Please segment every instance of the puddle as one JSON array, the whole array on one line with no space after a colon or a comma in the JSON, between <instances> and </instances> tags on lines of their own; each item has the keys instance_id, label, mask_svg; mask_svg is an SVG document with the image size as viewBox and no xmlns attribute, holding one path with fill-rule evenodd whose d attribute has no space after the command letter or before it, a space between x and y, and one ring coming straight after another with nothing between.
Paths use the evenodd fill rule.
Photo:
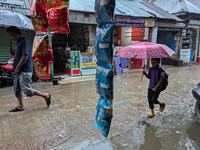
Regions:
<instances>
[{"instance_id":1,"label":"puddle","mask_svg":"<svg viewBox=\"0 0 200 150\"><path fill-rule=\"evenodd\" d=\"M96 144L92 144L85 148L82 148L82 150L103 150L101 149L110 150L131 150L129 149L138 150L194 150L200 150L200 119L194 115L194 106L190 106L183 109L164 117L152 122L150 126L142 126L142 125L137 128L128 131L104 141Z\"/></svg>"}]
</instances>

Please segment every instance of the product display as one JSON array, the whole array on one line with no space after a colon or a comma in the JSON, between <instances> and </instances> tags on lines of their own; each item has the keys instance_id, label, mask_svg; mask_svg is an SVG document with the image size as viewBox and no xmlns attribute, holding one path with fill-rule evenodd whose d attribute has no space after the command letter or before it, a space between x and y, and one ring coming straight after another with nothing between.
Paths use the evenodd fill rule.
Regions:
<instances>
[{"instance_id":1,"label":"product display","mask_svg":"<svg viewBox=\"0 0 200 150\"><path fill-rule=\"evenodd\" d=\"M30 8L31 14L31 18L34 28L36 32L37 33L48 32L48 30L47 30L49 26L47 18L47 15L45 11L44 6L39 0L37 0L36 3L33 4Z\"/></svg>"},{"instance_id":2,"label":"product display","mask_svg":"<svg viewBox=\"0 0 200 150\"><path fill-rule=\"evenodd\" d=\"M66 64L66 72L72 76L82 75L80 73L80 61L79 59L80 51L78 51L66 50L67 63Z\"/></svg>"},{"instance_id":3,"label":"product display","mask_svg":"<svg viewBox=\"0 0 200 150\"><path fill-rule=\"evenodd\" d=\"M102 68L100 75L100 83L99 92L101 96L109 98L109 97L113 97L113 66L110 64L108 64L108 65Z\"/></svg>"},{"instance_id":4,"label":"product display","mask_svg":"<svg viewBox=\"0 0 200 150\"><path fill-rule=\"evenodd\" d=\"M53 10L58 9L68 8L69 6L69 0L42 0L44 4L45 8L45 11L48 12Z\"/></svg>"},{"instance_id":5,"label":"product display","mask_svg":"<svg viewBox=\"0 0 200 150\"><path fill-rule=\"evenodd\" d=\"M113 25L106 25L101 28L97 29L96 40L97 41L96 44L97 60L100 61L107 62L112 64L113 52L113 35L112 37L113 31Z\"/></svg>"},{"instance_id":6,"label":"product display","mask_svg":"<svg viewBox=\"0 0 200 150\"><path fill-rule=\"evenodd\" d=\"M50 75L51 69L51 65L53 62L54 61L53 56L52 49L48 40L48 38L47 34L41 35L37 35L37 33L34 39L32 53L34 67L36 71L36 73L40 80L41 79L51 79Z\"/></svg>"},{"instance_id":7,"label":"product display","mask_svg":"<svg viewBox=\"0 0 200 150\"><path fill-rule=\"evenodd\" d=\"M114 95L113 94L113 67L112 63L113 57L113 26L114 22L113 18L114 16L115 0L96 0L95 3L95 12L97 20L97 24L99 25L96 32L96 36L95 40L96 44L97 60L98 60L97 65L98 65L96 71L96 79L95 81L97 93L100 95L100 99L97 103L96 110L96 117L95 115L96 122L95 124L97 129L100 129L105 138L108 136L111 124L111 121L113 116L112 111L113 113L113 108L112 104Z\"/></svg>"},{"instance_id":8,"label":"product display","mask_svg":"<svg viewBox=\"0 0 200 150\"><path fill-rule=\"evenodd\" d=\"M107 138L110 128L111 124L111 119L112 121L113 113L112 115L113 108L112 104L109 99L102 97L101 96L97 104L96 112L95 119L96 117L96 122L98 126L98 127L101 131L104 136L105 137Z\"/></svg>"},{"instance_id":9,"label":"product display","mask_svg":"<svg viewBox=\"0 0 200 150\"><path fill-rule=\"evenodd\" d=\"M69 12L68 8L65 8L61 9L56 9L49 12L48 13L48 22L50 26L51 32L52 33L70 33L69 24L68 25L69 19Z\"/></svg>"},{"instance_id":10,"label":"product display","mask_svg":"<svg viewBox=\"0 0 200 150\"><path fill-rule=\"evenodd\" d=\"M100 27L107 24L114 24L114 14L115 4L115 0L96 0L95 3L95 14L97 23Z\"/></svg>"},{"instance_id":11,"label":"product display","mask_svg":"<svg viewBox=\"0 0 200 150\"><path fill-rule=\"evenodd\" d=\"M97 64L98 65L96 69L96 80L95 78L96 90L99 95L100 93L100 77L102 73L102 67L99 65L101 65L98 61Z\"/></svg>"}]
</instances>

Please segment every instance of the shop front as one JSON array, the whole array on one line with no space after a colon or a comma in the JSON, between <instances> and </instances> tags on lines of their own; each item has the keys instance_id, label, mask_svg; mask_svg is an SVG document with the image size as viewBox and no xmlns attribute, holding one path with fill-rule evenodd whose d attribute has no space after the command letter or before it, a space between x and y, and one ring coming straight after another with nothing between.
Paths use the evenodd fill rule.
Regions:
<instances>
[{"instance_id":1,"label":"shop front","mask_svg":"<svg viewBox=\"0 0 200 150\"><path fill-rule=\"evenodd\" d=\"M55 75L67 74L71 76L89 75L94 74L95 74L96 64L95 46L96 26L96 18L91 17L89 21L87 18L91 15L87 13L86 14L88 15L82 15L85 13L82 13L71 11L69 16L70 34L54 34L52 39L53 43L53 49L55 61L54 60L54 65ZM85 18L85 22L80 18Z\"/></svg>"},{"instance_id":2,"label":"shop front","mask_svg":"<svg viewBox=\"0 0 200 150\"><path fill-rule=\"evenodd\" d=\"M116 15L115 18L115 28L114 35L115 49L115 53L125 46L127 46L135 44L143 41L147 41L151 42L151 37L149 36L153 35L149 32L153 31L151 29L156 27L156 19L154 18L146 18L138 17L124 16ZM121 59L121 62L123 70L135 69L144 67L145 64L147 64L147 61L143 60L133 59Z\"/></svg>"},{"instance_id":3,"label":"shop front","mask_svg":"<svg viewBox=\"0 0 200 150\"><path fill-rule=\"evenodd\" d=\"M186 25L184 24L186 23L178 22L167 22L159 20L157 23L158 27L157 38L157 43L160 44L164 44L171 48L176 53L170 58L164 58L162 59L162 63L168 65L180 66L181 65L180 58L181 51L182 47L182 43L183 39L182 32Z\"/></svg>"}]
</instances>

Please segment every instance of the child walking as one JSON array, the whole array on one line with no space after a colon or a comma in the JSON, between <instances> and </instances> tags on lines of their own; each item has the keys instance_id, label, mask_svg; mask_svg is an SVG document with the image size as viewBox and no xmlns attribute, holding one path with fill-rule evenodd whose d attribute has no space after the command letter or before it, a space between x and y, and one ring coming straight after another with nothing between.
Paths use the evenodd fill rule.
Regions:
<instances>
[{"instance_id":1,"label":"child walking","mask_svg":"<svg viewBox=\"0 0 200 150\"><path fill-rule=\"evenodd\" d=\"M149 106L151 110L151 114L150 112L147 116L149 118L153 118L155 116L154 109L154 104L159 104L160 106L159 111L162 112L164 111L166 104L162 102L158 101L159 95L163 89L162 84L165 79L165 70L159 65L160 63L160 58L154 58L156 59L151 59L152 66L154 66L149 69L149 73L147 75L146 71L143 71L143 75L144 75L149 79L150 79L148 90L148 98Z\"/></svg>"}]
</instances>

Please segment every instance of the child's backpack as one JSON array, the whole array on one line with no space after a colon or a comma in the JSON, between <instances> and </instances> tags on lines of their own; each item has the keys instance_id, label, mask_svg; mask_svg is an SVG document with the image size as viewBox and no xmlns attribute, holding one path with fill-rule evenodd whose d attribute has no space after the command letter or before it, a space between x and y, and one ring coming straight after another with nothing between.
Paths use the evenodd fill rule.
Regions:
<instances>
[{"instance_id":1,"label":"child's backpack","mask_svg":"<svg viewBox=\"0 0 200 150\"><path fill-rule=\"evenodd\" d=\"M167 87L169 82L168 83L169 74L165 72L164 71L165 75L165 78L162 84L162 91L166 90ZM158 77L159 75L159 79L160 81L161 71L162 73L162 68L160 68L159 70L159 74Z\"/></svg>"}]
</instances>

